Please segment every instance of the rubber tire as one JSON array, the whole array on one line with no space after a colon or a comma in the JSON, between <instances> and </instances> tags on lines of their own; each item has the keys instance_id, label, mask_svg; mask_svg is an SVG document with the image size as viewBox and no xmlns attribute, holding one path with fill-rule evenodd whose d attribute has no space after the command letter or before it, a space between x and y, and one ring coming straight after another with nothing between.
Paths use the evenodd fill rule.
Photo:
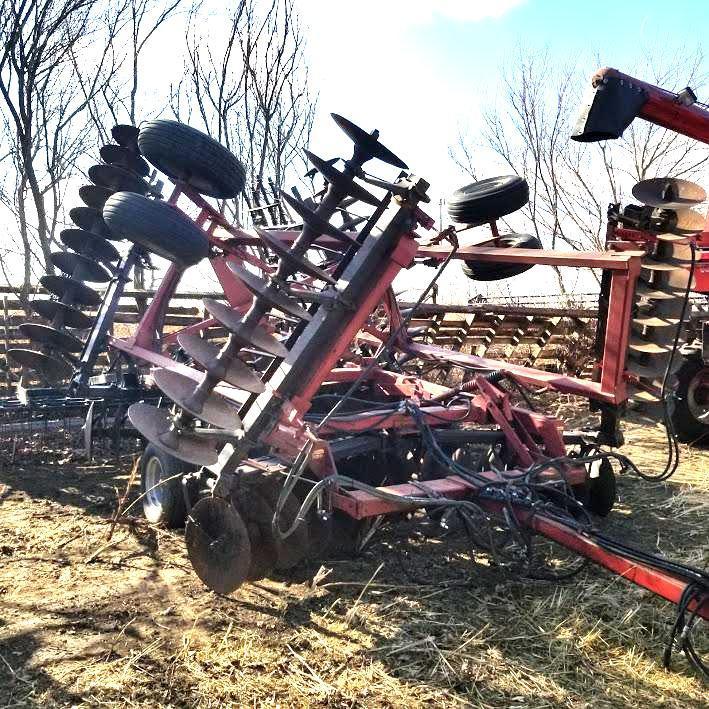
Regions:
<instances>
[{"instance_id":1,"label":"rubber tire","mask_svg":"<svg viewBox=\"0 0 709 709\"><path fill-rule=\"evenodd\" d=\"M151 493L145 494L147 489L152 485L148 483L149 465L152 458L156 459L161 469L158 475L160 479L170 477L179 473L185 473L195 469L182 461L166 453L152 444L148 444L140 458L141 492L146 495L142 498L144 516L151 524L157 524L170 528L176 528L183 527L186 521L187 513L181 478L175 478L157 488ZM158 503L157 497L161 498ZM152 503L150 497L154 498Z\"/></svg>"},{"instance_id":2,"label":"rubber tire","mask_svg":"<svg viewBox=\"0 0 709 709\"><path fill-rule=\"evenodd\" d=\"M529 188L525 179L516 175L490 178L467 185L457 190L449 197L447 207L450 218L455 222L465 224L472 224L490 222L516 211L525 205L529 199Z\"/></svg>"},{"instance_id":3,"label":"rubber tire","mask_svg":"<svg viewBox=\"0 0 709 709\"><path fill-rule=\"evenodd\" d=\"M149 251L165 258L184 268L196 264L209 255L209 242L205 233L177 208L162 202L155 201L143 196L128 192L117 192L108 199L103 209L103 218L108 227L116 237L125 237Z\"/></svg>"},{"instance_id":4,"label":"rubber tire","mask_svg":"<svg viewBox=\"0 0 709 709\"><path fill-rule=\"evenodd\" d=\"M235 198L243 191L246 180L245 170L241 162L226 148L206 134L185 124L168 120L155 120L147 123L140 128L138 143L141 152L145 158L168 177L186 183L202 194L220 199Z\"/></svg>"},{"instance_id":5,"label":"rubber tire","mask_svg":"<svg viewBox=\"0 0 709 709\"><path fill-rule=\"evenodd\" d=\"M685 443L697 442L701 439L709 439L709 424L705 424L697 419L693 414L688 403L689 386L694 378L706 367L699 357L687 357L675 374L676 380L675 397L671 418L675 434L679 441Z\"/></svg>"},{"instance_id":6,"label":"rubber tire","mask_svg":"<svg viewBox=\"0 0 709 709\"><path fill-rule=\"evenodd\" d=\"M463 272L468 278L478 281L495 281L519 275L531 269L534 264L522 264L487 262L465 261L462 267ZM515 235L501 236L497 245L501 248L543 249L542 243L536 236L515 234Z\"/></svg>"}]
</instances>

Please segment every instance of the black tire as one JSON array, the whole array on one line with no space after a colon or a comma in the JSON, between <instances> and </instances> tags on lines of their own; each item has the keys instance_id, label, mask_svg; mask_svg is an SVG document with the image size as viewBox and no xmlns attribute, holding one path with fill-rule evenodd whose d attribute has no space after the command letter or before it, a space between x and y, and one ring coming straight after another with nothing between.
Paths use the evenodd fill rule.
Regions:
<instances>
[{"instance_id":1,"label":"black tire","mask_svg":"<svg viewBox=\"0 0 709 709\"><path fill-rule=\"evenodd\" d=\"M509 263L465 261L462 267L463 273L472 280L485 281L499 280L519 275L532 268L534 264L517 264ZM541 242L537 237L530 235L512 234L500 237L497 245L501 248L543 249Z\"/></svg>"},{"instance_id":2,"label":"black tire","mask_svg":"<svg viewBox=\"0 0 709 709\"><path fill-rule=\"evenodd\" d=\"M455 223L472 224L491 222L516 211L525 205L529 199L529 189L525 179L516 175L490 178L467 185L455 191L448 199L448 214Z\"/></svg>"},{"instance_id":3,"label":"black tire","mask_svg":"<svg viewBox=\"0 0 709 709\"><path fill-rule=\"evenodd\" d=\"M141 488L144 515L149 522L162 525L169 528L176 528L184 526L187 517L187 513L181 477L172 477L178 474L189 472L193 469L186 463L166 453L152 444L148 444L143 453L140 460ZM157 487L154 487L159 481L170 479Z\"/></svg>"},{"instance_id":4,"label":"black tire","mask_svg":"<svg viewBox=\"0 0 709 709\"><path fill-rule=\"evenodd\" d=\"M701 441L709 441L709 420L705 423L697 418L697 414L701 415L700 408L709 409L709 402L701 404L697 398L696 389L700 373L708 368L698 356L685 359L682 365L675 373L676 379L675 398L671 416L674 432L678 440L684 443L697 443Z\"/></svg>"},{"instance_id":5,"label":"black tire","mask_svg":"<svg viewBox=\"0 0 709 709\"><path fill-rule=\"evenodd\" d=\"M147 123L140 128L138 143L141 152L146 159L170 178L187 183L200 193L217 198L224 199L237 197L244 189L246 178L243 165L230 151L207 135L187 125L178 122L166 120L155 120Z\"/></svg>"},{"instance_id":6,"label":"black tire","mask_svg":"<svg viewBox=\"0 0 709 709\"><path fill-rule=\"evenodd\" d=\"M108 199L103 209L103 218L108 227L116 237L125 237L149 251L170 260L183 267L194 265L209 255L209 243L207 237L190 219L176 208L162 202L158 202L130 192L117 192Z\"/></svg>"}]
</instances>

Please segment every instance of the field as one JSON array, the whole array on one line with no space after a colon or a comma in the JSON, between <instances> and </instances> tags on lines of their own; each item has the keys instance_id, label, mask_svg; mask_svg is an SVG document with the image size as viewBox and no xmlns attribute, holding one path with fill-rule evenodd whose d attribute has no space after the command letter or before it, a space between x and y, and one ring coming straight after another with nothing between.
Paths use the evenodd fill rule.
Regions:
<instances>
[{"instance_id":1,"label":"field","mask_svg":"<svg viewBox=\"0 0 709 709\"><path fill-rule=\"evenodd\" d=\"M384 528L359 558L337 558L300 565L291 575L244 587L226 598L207 591L192 572L179 531L167 531L146 525L135 506L121 519L109 539L110 522L132 466L133 455L87 463L69 448L38 439L32 447L17 450L14 465L5 452L0 474L0 707L47 706L327 706L622 707L627 706L700 707L706 688L680 655L675 655L672 673L662 669L661 656L675 614L672 606L593 566L562 585L525 580L472 557L465 537L442 538L411 522ZM649 548L700 566L707 566L709 510L709 452L684 448L681 470L666 484L650 485L628 475L619 480L620 502L601 525ZM665 463L662 431L629 424L626 452L646 469L658 469ZM707 652L706 631L700 627L696 643Z\"/></svg>"}]
</instances>

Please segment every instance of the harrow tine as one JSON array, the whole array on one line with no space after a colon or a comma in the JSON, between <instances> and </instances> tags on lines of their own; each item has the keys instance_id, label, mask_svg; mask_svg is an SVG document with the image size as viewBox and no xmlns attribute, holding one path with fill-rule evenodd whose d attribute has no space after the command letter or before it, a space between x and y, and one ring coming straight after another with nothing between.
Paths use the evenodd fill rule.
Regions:
<instances>
[{"instance_id":1,"label":"harrow tine","mask_svg":"<svg viewBox=\"0 0 709 709\"><path fill-rule=\"evenodd\" d=\"M313 318L309 313L297 304L291 296L285 295L277 289L271 284L232 262L228 262L228 267L244 284L255 297L263 303L267 303L271 307L305 321L309 321Z\"/></svg>"},{"instance_id":2,"label":"harrow tine","mask_svg":"<svg viewBox=\"0 0 709 709\"><path fill-rule=\"evenodd\" d=\"M259 237L266 243L267 247L277 255L284 262L301 272L332 285L336 282L328 273L314 264L303 256L298 256L278 239L264 230L256 227L255 230Z\"/></svg>"},{"instance_id":3,"label":"harrow tine","mask_svg":"<svg viewBox=\"0 0 709 709\"><path fill-rule=\"evenodd\" d=\"M265 386L252 369L237 357L220 357L220 347L196 334L182 333L177 338L179 345L189 356L203 367L215 379L222 380L236 387L252 393L260 394L265 390Z\"/></svg>"}]
</instances>

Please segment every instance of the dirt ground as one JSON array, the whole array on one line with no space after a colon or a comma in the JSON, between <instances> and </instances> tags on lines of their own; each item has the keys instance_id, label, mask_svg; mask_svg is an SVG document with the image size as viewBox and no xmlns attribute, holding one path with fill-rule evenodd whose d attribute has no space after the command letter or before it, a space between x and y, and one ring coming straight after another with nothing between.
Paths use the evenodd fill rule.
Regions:
<instances>
[{"instance_id":1,"label":"dirt ground","mask_svg":"<svg viewBox=\"0 0 709 709\"><path fill-rule=\"evenodd\" d=\"M131 470L132 456L91 464L38 438L31 450L17 450L14 465L5 452L0 470L0 707L47 706L404 706L545 707L706 706L706 688L679 654L670 673L662 669L661 654L674 617L672 606L593 566L562 585L523 580L472 558L465 539L423 535L411 523L384 528L361 556L300 565L290 576L249 585L224 598L207 591L192 572L180 533L150 527L133 508L107 541L111 516ZM650 485L626 474L619 482L620 501L609 519L599 524L649 548L705 568L709 551L709 451L682 449L682 468L669 483ZM648 470L662 467L665 454L660 430L629 425L626 452ZM696 641L707 651L706 630Z\"/></svg>"}]
</instances>

